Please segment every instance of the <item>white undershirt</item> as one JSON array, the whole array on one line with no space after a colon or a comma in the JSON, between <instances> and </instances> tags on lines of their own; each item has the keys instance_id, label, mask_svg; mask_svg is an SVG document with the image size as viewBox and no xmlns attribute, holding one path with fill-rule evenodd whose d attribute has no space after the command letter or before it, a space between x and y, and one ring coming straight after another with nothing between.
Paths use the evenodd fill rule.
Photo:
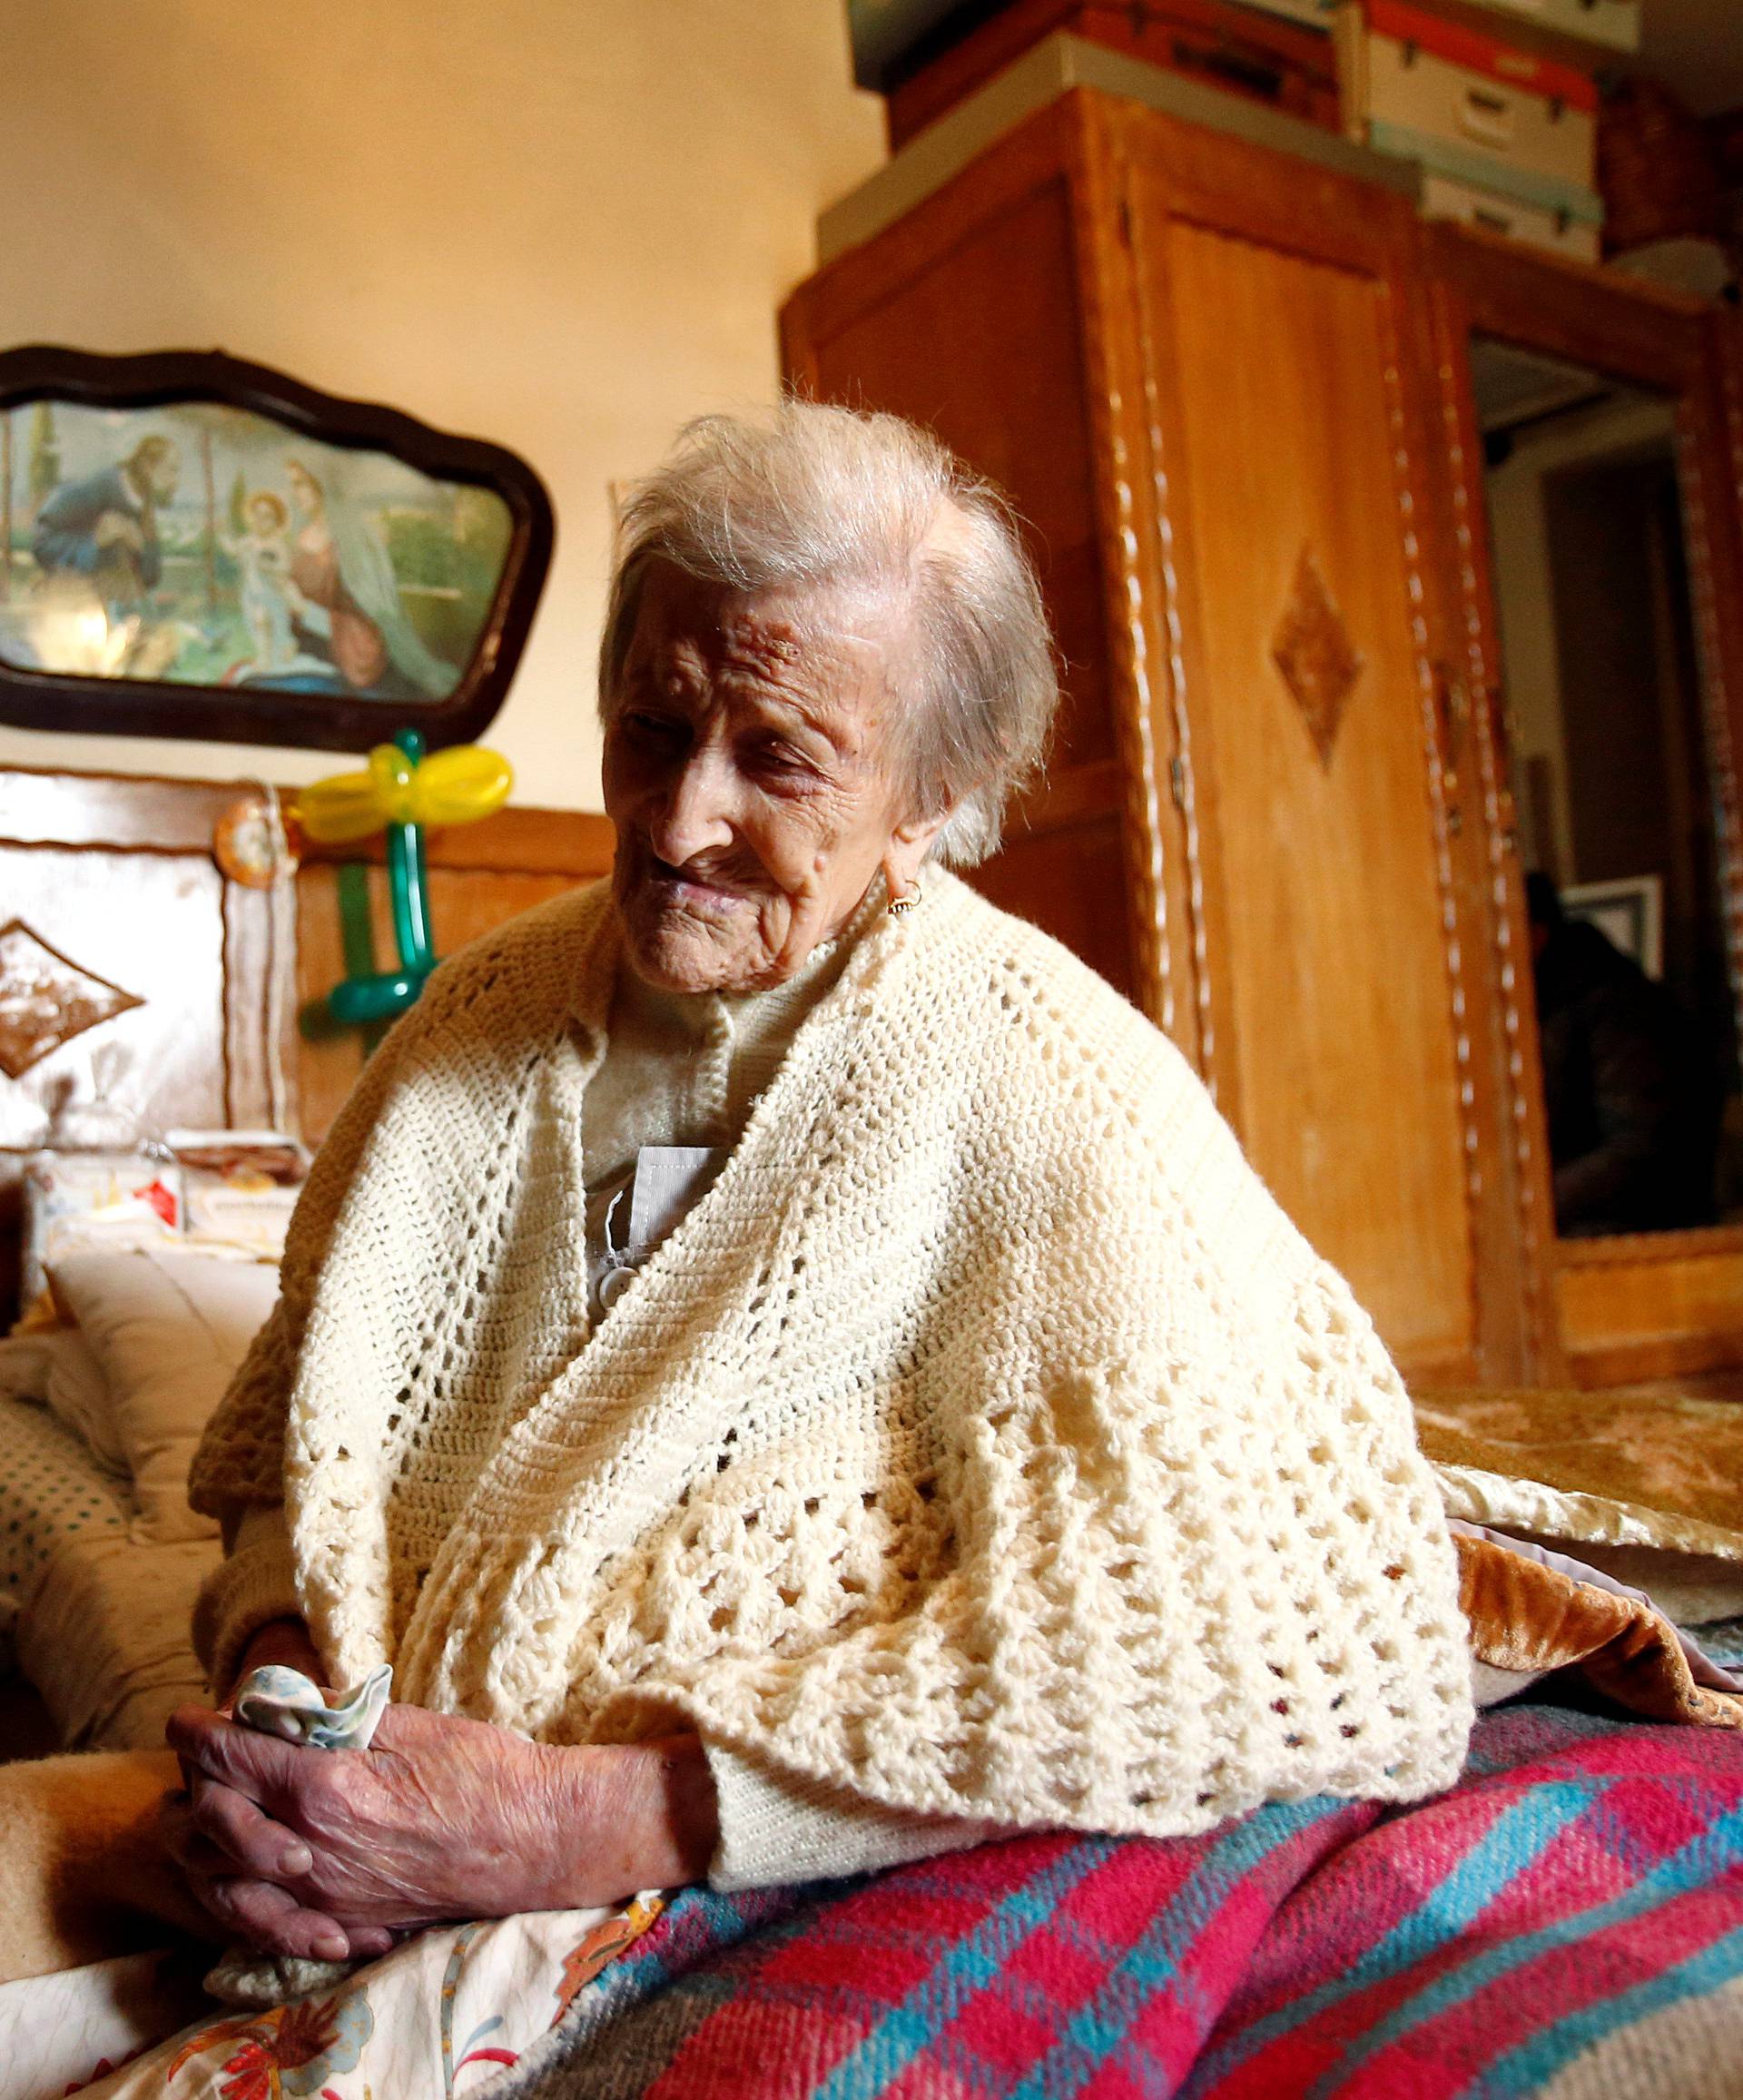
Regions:
<instances>
[{"instance_id":1,"label":"white undershirt","mask_svg":"<svg viewBox=\"0 0 1743 2100\"><path fill-rule=\"evenodd\" d=\"M625 967L610 1010L606 1055L586 1086L583 1108L583 1145L586 1166L586 1251L591 1309L596 1321L608 1314L619 1278L643 1262L713 1184L808 1014L836 983L856 941L881 908L882 884L877 884L832 942L819 945L793 976L777 987L738 996L673 993L648 987ZM637 1188L637 1166L645 1149L705 1150L707 1158L649 1160ZM664 1168L668 1199L648 1202L648 1182Z\"/></svg>"}]
</instances>

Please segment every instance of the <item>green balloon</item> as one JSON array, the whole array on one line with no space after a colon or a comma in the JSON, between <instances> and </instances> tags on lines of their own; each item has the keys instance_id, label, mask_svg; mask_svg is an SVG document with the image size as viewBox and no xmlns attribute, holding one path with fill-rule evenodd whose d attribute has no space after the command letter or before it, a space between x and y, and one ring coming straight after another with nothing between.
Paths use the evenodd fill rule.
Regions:
<instances>
[{"instance_id":1,"label":"green balloon","mask_svg":"<svg viewBox=\"0 0 1743 2100\"><path fill-rule=\"evenodd\" d=\"M364 1025L396 1017L416 1001L437 961L430 935L424 833L421 823L388 824L386 841L389 893L401 967L399 971L346 979L334 988L327 1002L333 1019L345 1025ZM393 740L415 766L424 756L424 737L416 730L398 732Z\"/></svg>"},{"instance_id":2,"label":"green balloon","mask_svg":"<svg viewBox=\"0 0 1743 2100\"><path fill-rule=\"evenodd\" d=\"M411 1005L420 993L428 974L428 969L418 971L386 972L346 979L334 988L328 1001L334 1019L347 1025L362 1025L395 1017Z\"/></svg>"}]
</instances>

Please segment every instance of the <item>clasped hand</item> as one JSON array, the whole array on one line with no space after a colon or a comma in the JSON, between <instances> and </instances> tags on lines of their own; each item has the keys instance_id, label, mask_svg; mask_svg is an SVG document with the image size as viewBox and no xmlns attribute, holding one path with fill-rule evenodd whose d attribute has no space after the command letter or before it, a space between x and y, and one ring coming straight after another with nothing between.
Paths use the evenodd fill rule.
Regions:
<instances>
[{"instance_id":1,"label":"clasped hand","mask_svg":"<svg viewBox=\"0 0 1743 2100\"><path fill-rule=\"evenodd\" d=\"M613 1903L645 1888L681 1885L704 1874L716 1831L713 1789L700 1744L693 1735L620 1749L537 1745L488 1724L399 1705L387 1709L369 1750L320 1751L243 1728L218 1711L185 1706L170 1718L167 1740L182 1759L188 1791L166 1804L164 1838L200 1900L229 1934L269 1953L340 1960L386 1953L399 1933L440 1921Z\"/></svg>"},{"instance_id":2,"label":"clasped hand","mask_svg":"<svg viewBox=\"0 0 1743 2100\"><path fill-rule=\"evenodd\" d=\"M187 1804L170 1807L168 1839L202 1902L230 1932L271 1952L337 1959L385 1953L398 1932L448 1918L487 1917L609 1899L603 1892L614 1878L576 1872L601 1834L578 1819L565 1757L487 1725L404 1706L389 1708L369 1751L324 1751L245 1729L221 1713L190 1706L172 1716L167 1737L188 1774ZM575 1893L595 1880L600 1894Z\"/></svg>"}]
</instances>

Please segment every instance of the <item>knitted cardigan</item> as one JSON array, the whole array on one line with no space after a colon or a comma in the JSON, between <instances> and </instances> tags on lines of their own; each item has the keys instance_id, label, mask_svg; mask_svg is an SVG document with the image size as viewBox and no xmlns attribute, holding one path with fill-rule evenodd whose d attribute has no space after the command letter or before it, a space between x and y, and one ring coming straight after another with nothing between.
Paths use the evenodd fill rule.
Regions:
<instances>
[{"instance_id":1,"label":"knitted cardigan","mask_svg":"<svg viewBox=\"0 0 1743 2100\"><path fill-rule=\"evenodd\" d=\"M285 1499L304 1612L338 1682L392 1660L398 1697L556 1741L621 1741L677 1725L803 1789L924 1816L1162 1835L1198 1829L1279 1795L1423 1796L1457 1777L1470 1720L1470 1667L1451 1543L1399 1379L1346 1288L1287 1222L1167 1040L1064 949L932 870L921 909L869 932L799 1032L721 1177L595 1330L586 1304L581 1095L600 1059L620 943L606 885L566 895L496 932L444 967L371 1062L312 1170L287 1242L281 1299L212 1421L192 1472L194 1506L221 1516Z\"/></svg>"}]
</instances>

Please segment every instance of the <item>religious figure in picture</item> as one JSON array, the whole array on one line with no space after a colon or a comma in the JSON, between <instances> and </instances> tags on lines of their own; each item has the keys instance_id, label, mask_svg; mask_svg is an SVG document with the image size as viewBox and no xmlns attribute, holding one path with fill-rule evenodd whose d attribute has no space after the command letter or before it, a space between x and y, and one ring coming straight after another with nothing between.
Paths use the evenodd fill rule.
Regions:
<instances>
[{"instance_id":1,"label":"religious figure in picture","mask_svg":"<svg viewBox=\"0 0 1743 2100\"><path fill-rule=\"evenodd\" d=\"M281 675L302 669L320 673L330 668L325 661L300 651L291 626L290 515L285 500L271 490L258 490L249 497L243 508L247 529L239 537L222 542L239 567L241 609L254 648L247 670L267 675Z\"/></svg>"},{"instance_id":2,"label":"religious figure in picture","mask_svg":"<svg viewBox=\"0 0 1743 2100\"><path fill-rule=\"evenodd\" d=\"M429 651L403 610L390 556L378 531L299 460L289 459L285 467L296 520L290 544L286 595L292 634L300 654L329 666L354 691L389 696L445 698L456 687L458 669Z\"/></svg>"},{"instance_id":3,"label":"religious figure in picture","mask_svg":"<svg viewBox=\"0 0 1743 2100\"><path fill-rule=\"evenodd\" d=\"M120 464L61 485L44 501L35 519L33 551L45 585L53 587L56 579L83 579L94 591L112 622L136 614L161 579L162 565L156 513L172 498L179 480L180 457L173 440L161 434L145 435Z\"/></svg>"}]
</instances>

